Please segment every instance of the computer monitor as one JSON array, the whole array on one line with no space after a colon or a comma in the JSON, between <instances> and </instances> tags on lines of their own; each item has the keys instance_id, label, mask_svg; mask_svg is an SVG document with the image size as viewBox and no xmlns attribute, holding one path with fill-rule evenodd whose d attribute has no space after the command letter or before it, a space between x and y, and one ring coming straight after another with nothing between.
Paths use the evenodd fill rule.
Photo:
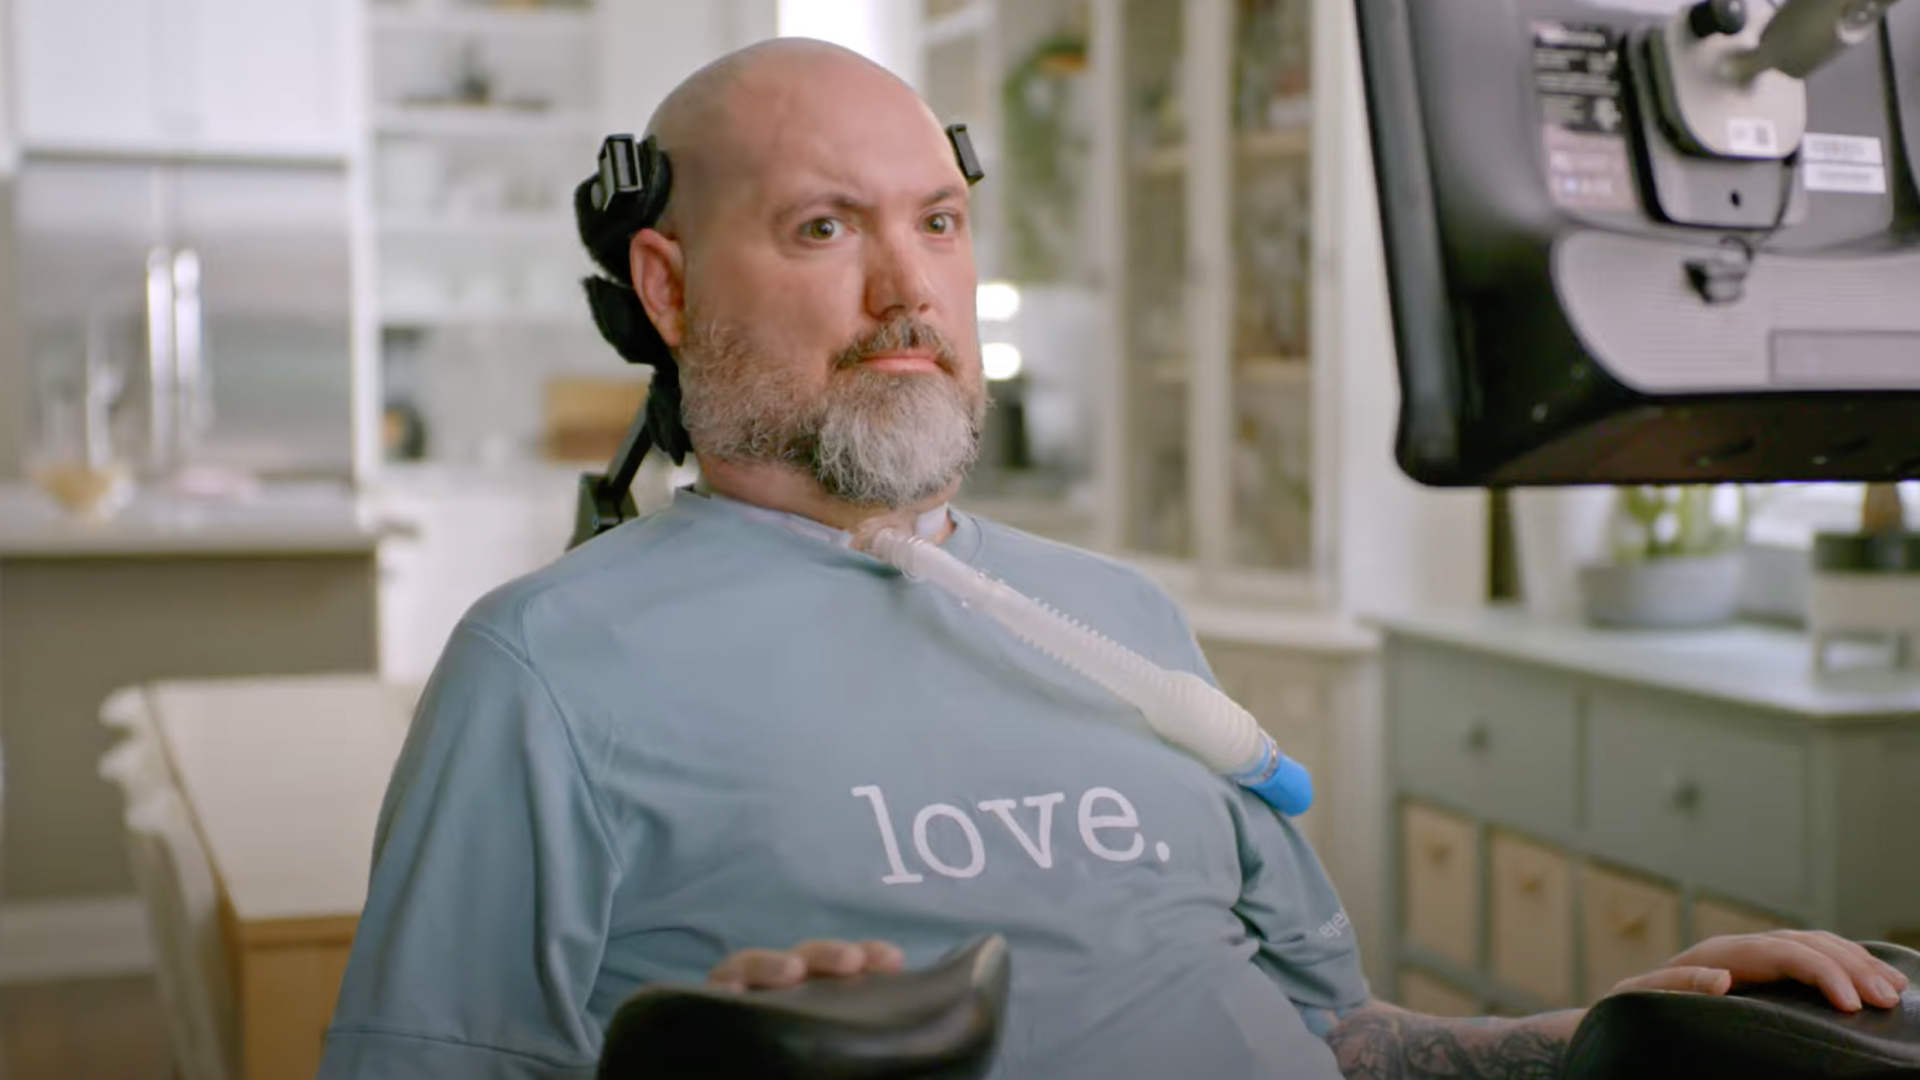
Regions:
<instances>
[{"instance_id":1,"label":"computer monitor","mask_svg":"<svg viewBox=\"0 0 1920 1080\"><path fill-rule=\"evenodd\" d=\"M1396 457L1413 479L1441 487L1920 478L1920 15L1920 4L1884 0L1463 0L1356 0L1402 391Z\"/></svg>"}]
</instances>

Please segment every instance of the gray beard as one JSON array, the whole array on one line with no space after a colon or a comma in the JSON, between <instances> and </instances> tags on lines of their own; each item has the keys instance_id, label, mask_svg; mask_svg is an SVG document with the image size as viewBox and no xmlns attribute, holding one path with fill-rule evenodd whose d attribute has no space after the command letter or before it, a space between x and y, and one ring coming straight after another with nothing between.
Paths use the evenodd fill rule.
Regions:
<instances>
[{"instance_id":1,"label":"gray beard","mask_svg":"<svg viewBox=\"0 0 1920 1080\"><path fill-rule=\"evenodd\" d=\"M783 463L808 473L831 496L848 503L897 510L917 505L942 492L975 463L986 406L985 388L970 389L952 374L898 373L867 369L856 362L862 348L872 351L908 344L920 330L894 325L839 357L824 389L814 389L795 373L761 356L742 335L704 320L695 320L681 351L682 416L697 453L725 461ZM952 372L951 349L944 367Z\"/></svg>"}]
</instances>

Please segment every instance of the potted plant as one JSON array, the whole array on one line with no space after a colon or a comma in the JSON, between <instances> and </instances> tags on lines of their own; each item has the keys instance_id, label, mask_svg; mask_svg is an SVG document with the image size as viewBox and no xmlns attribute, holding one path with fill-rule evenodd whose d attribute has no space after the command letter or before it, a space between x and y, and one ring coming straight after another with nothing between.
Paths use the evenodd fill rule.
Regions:
<instances>
[{"instance_id":1,"label":"potted plant","mask_svg":"<svg viewBox=\"0 0 1920 1080\"><path fill-rule=\"evenodd\" d=\"M1920 533L1909 530L1901 493L1896 483L1869 483L1863 494L1859 527L1852 530L1821 531L1815 535L1809 584L1807 621L1816 670L1828 669L1830 644L1842 637L1871 636L1892 640L1896 666L1913 663L1920 640Z\"/></svg>"},{"instance_id":2,"label":"potted plant","mask_svg":"<svg viewBox=\"0 0 1920 1080\"><path fill-rule=\"evenodd\" d=\"M1743 583L1743 508L1730 515L1722 512L1718 489L1709 485L1624 487L1617 489L1608 538L1609 559L1582 568L1579 586L1588 620L1599 624L1626 627L1672 627L1716 625L1730 620L1738 613ZM1738 489L1734 489L1734 505L1740 506Z\"/></svg>"}]
</instances>

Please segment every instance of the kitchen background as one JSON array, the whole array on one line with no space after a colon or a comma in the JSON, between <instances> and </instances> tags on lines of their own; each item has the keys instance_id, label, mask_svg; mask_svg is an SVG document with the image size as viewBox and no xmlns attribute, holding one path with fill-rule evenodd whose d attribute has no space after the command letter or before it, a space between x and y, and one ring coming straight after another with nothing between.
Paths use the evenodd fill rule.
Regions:
<instances>
[{"instance_id":1,"label":"kitchen background","mask_svg":"<svg viewBox=\"0 0 1920 1080\"><path fill-rule=\"evenodd\" d=\"M638 131L665 92L710 58L777 33L829 37L865 51L917 86L943 120L968 122L989 176L975 193L982 335L996 406L962 505L1132 562L1180 598L1223 683L1323 779L1324 807L1302 820L1342 889L1382 986L1391 985L1395 907L1391 639L1416 614L1517 602L1528 620L1487 633L1522 644L1581 624L1583 566L1628 561L1708 568L1659 594L1684 601L1676 618L1785 627L1768 648L1798 650L1810 607L1812 534L1860 522L1857 486L1677 493L1432 491L1409 483L1392 462L1397 386L1351 12L1343 0L0 0L0 690L0 743L6 762L0 857L0 985L151 970L151 945L126 862L120 797L100 775L102 703L119 688L156 679L361 670L402 685L425 679L455 621L483 592L564 550L580 472L603 467L646 387L595 334L578 289L589 266L574 237L568 201L606 133ZM1414 950L1410 963L1463 993L1483 988L1473 962ZM693 475L653 463L635 486L643 506ZM1606 656L1623 639L1577 639L1566 655Z\"/></svg>"}]
</instances>

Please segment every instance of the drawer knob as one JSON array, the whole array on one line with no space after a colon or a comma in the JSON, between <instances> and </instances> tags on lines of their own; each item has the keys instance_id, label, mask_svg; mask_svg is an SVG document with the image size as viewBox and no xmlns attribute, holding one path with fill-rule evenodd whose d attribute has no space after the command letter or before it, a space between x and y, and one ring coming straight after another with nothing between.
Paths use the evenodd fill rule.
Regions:
<instances>
[{"instance_id":1,"label":"drawer knob","mask_svg":"<svg viewBox=\"0 0 1920 1080\"><path fill-rule=\"evenodd\" d=\"M1491 731L1485 720L1476 719L1467 729L1464 739L1464 745L1469 751L1478 752L1486 750L1491 740Z\"/></svg>"},{"instance_id":2,"label":"drawer knob","mask_svg":"<svg viewBox=\"0 0 1920 1080\"><path fill-rule=\"evenodd\" d=\"M1425 841L1423 848L1428 861L1437 864L1443 864L1450 860L1455 845L1449 840L1430 838Z\"/></svg>"},{"instance_id":3,"label":"drawer knob","mask_svg":"<svg viewBox=\"0 0 1920 1080\"><path fill-rule=\"evenodd\" d=\"M1633 912L1625 911L1616 906L1610 906L1609 915L1609 924L1615 936L1626 939L1637 939L1643 937L1648 929L1649 917L1645 911Z\"/></svg>"},{"instance_id":4,"label":"drawer knob","mask_svg":"<svg viewBox=\"0 0 1920 1080\"><path fill-rule=\"evenodd\" d=\"M1544 870L1537 868L1528 868L1519 872L1517 876L1518 887L1523 895L1537 895L1541 893L1546 881L1546 874Z\"/></svg>"},{"instance_id":5,"label":"drawer knob","mask_svg":"<svg viewBox=\"0 0 1920 1080\"><path fill-rule=\"evenodd\" d=\"M1677 810L1690 812L1698 808L1702 794L1699 783L1691 779L1677 778L1669 783L1669 800L1672 807Z\"/></svg>"}]
</instances>

